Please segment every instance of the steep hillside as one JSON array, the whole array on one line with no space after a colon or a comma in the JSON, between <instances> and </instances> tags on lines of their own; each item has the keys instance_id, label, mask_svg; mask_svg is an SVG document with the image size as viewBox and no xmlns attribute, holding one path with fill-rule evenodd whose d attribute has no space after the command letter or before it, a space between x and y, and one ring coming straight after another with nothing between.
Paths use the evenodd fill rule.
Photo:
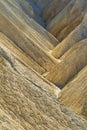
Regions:
<instances>
[{"instance_id":1,"label":"steep hillside","mask_svg":"<svg viewBox=\"0 0 87 130\"><path fill-rule=\"evenodd\" d=\"M4 0L0 1L0 11L2 15L3 13L5 17L8 18L9 21L14 24L19 28L25 33L30 36L28 37L34 42L38 42L36 43L40 45L40 47L41 47L45 50L52 49L56 44L57 46L58 41L59 40L57 40L49 33L42 27L38 24L31 18L26 15L27 14L23 12L25 11L21 10L21 9L18 5L17 3L16 3L17 5L13 4L16 2L14 1L14 2L7 0Z\"/></svg>"},{"instance_id":2,"label":"steep hillside","mask_svg":"<svg viewBox=\"0 0 87 130\"><path fill-rule=\"evenodd\" d=\"M70 108L74 110L76 112L85 116L86 120L87 118L87 66L85 66L75 77L75 78L64 87L61 92L59 98L62 102Z\"/></svg>"},{"instance_id":3,"label":"steep hillside","mask_svg":"<svg viewBox=\"0 0 87 130\"><path fill-rule=\"evenodd\" d=\"M58 36L62 30L70 24L75 20L81 15L82 15L82 14L85 10L87 7L87 0L78 0L80 1L76 0L72 0L68 3L67 7L66 5L64 9L62 9L62 10L59 14L54 17L56 18L52 18L54 19L48 24L47 28L49 32L51 32L54 36L58 37ZM74 26L73 28L75 28ZM78 23L79 25L79 22Z\"/></svg>"},{"instance_id":4,"label":"steep hillside","mask_svg":"<svg viewBox=\"0 0 87 130\"><path fill-rule=\"evenodd\" d=\"M78 43L77 43L63 55L60 59L60 63L57 63L59 64L55 66L46 76L47 79L57 85L63 86L62 87L72 79L75 74L77 74L86 64L87 66L87 39L85 39L83 40Z\"/></svg>"},{"instance_id":5,"label":"steep hillside","mask_svg":"<svg viewBox=\"0 0 87 130\"><path fill-rule=\"evenodd\" d=\"M77 130L75 129L84 130L82 129L87 130L87 122L79 116L76 115L76 114L69 110L63 105L49 94L40 83L45 84L45 87L47 83L43 82L39 79L35 78L35 81L34 78L34 72L33 75L33 80L31 76L29 78L30 69L27 68L17 60L17 64L16 66L21 66L18 68L19 67L15 67L18 69L16 70L15 71L8 59L3 54L1 48L0 50L0 96L0 128L3 130L13 130L11 129L18 130L42 130L40 129L47 130L64 130L62 129L69 130ZM26 73L26 77L25 74L24 75L22 71L23 71ZM37 82L38 80L38 84Z\"/></svg>"},{"instance_id":6,"label":"steep hillside","mask_svg":"<svg viewBox=\"0 0 87 130\"><path fill-rule=\"evenodd\" d=\"M65 39L61 42L53 49L52 54L54 57L59 58L66 52L75 44L80 41L86 38L87 38L87 13L84 17L84 18L80 25L75 28Z\"/></svg>"},{"instance_id":7,"label":"steep hillside","mask_svg":"<svg viewBox=\"0 0 87 130\"><path fill-rule=\"evenodd\" d=\"M19 24L16 19L15 23L16 23L16 24L12 23L10 20L1 13L0 14L0 19L1 17L0 24L0 31L4 33L7 37L13 41L15 45L16 44L23 52L25 52L28 57L35 62L36 62L36 64L40 65L38 66L44 69L44 71L50 70L51 69L50 67L54 66L56 63L56 62L55 58L54 58L45 52L42 48L43 46L42 47L34 40L32 40L28 34L28 30L27 33L25 32L27 28L27 26L22 26L21 21ZM23 28L26 27L25 31L22 30L22 28ZM49 66L50 63L52 66ZM17 24L18 23L19 26L17 26Z\"/></svg>"},{"instance_id":8,"label":"steep hillside","mask_svg":"<svg viewBox=\"0 0 87 130\"><path fill-rule=\"evenodd\" d=\"M87 130L87 67L87 0L23 0L0 0L0 130Z\"/></svg>"}]
</instances>

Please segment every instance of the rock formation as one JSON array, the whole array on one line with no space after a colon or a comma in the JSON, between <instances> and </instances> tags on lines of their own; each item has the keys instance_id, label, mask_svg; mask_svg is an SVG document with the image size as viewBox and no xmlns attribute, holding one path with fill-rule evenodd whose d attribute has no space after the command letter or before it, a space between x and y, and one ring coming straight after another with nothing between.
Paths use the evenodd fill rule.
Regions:
<instances>
[{"instance_id":1,"label":"rock formation","mask_svg":"<svg viewBox=\"0 0 87 130\"><path fill-rule=\"evenodd\" d=\"M87 120L87 66L85 66L75 77L75 78L64 87L61 92L59 98L63 103L72 109L77 113L84 115Z\"/></svg>"},{"instance_id":2,"label":"rock formation","mask_svg":"<svg viewBox=\"0 0 87 130\"><path fill-rule=\"evenodd\" d=\"M87 38L87 13L84 17L84 18L80 25L75 28L65 39L61 42L53 49L52 54L54 57L59 58L66 52L75 44L80 41L86 38Z\"/></svg>"},{"instance_id":3,"label":"rock formation","mask_svg":"<svg viewBox=\"0 0 87 130\"><path fill-rule=\"evenodd\" d=\"M1 20L0 21L0 31L2 32L10 39L21 49L22 49L22 51L26 53L26 54L33 63L33 60L35 64L39 65L38 72L41 74L45 72L50 69L52 68L48 68L54 66L56 63L56 59L49 55L50 54L45 53L45 50L49 50L50 47L54 47L53 46L50 42L49 40L51 40L50 37L54 39L54 42L57 42L55 38L51 37L51 35L47 34L49 35L48 40L48 42L46 38L45 40L45 36L42 35L37 32L37 30L34 32L35 29L32 30L26 23L21 21L21 19L19 19L10 13L10 11L8 10L2 5L5 5L1 3L0 6L4 8L5 8L3 12L3 10L4 9L0 8L1 11L0 16ZM50 63L53 66L49 66ZM45 71L41 71L42 68ZM44 32L46 36L47 33ZM37 26L39 26L38 23ZM8 13L6 12L8 11ZM39 37L43 37L41 38ZM43 43L42 41L43 39ZM44 37L44 40L43 38ZM40 39L42 40L39 40Z\"/></svg>"},{"instance_id":4,"label":"rock formation","mask_svg":"<svg viewBox=\"0 0 87 130\"><path fill-rule=\"evenodd\" d=\"M87 0L30 0L0 0L0 130L87 130L87 84L87 38Z\"/></svg>"},{"instance_id":5,"label":"rock formation","mask_svg":"<svg viewBox=\"0 0 87 130\"><path fill-rule=\"evenodd\" d=\"M75 20L81 15L82 15L82 14L87 7L86 8L87 4L87 1L85 0L82 1L82 0L77 1L79 0L71 0L65 8L52 19L54 20L51 20L51 21L47 26L48 31L52 33L54 36L58 37L58 36L63 29L65 28ZM80 23L78 22L77 22L78 24Z\"/></svg>"},{"instance_id":6,"label":"rock formation","mask_svg":"<svg viewBox=\"0 0 87 130\"><path fill-rule=\"evenodd\" d=\"M59 130L57 129L64 130L62 129L68 130L66 129L73 130L77 129L82 130L86 130L87 126L87 122L79 116L78 116L73 112L69 110L63 105L49 94L49 90L47 93L47 88L46 90L43 86L43 83L46 88L47 84L47 83L43 81L40 80L42 79L37 79L32 71L25 66L19 61L15 59L16 65L17 66L15 66L17 70L14 69L9 59L5 54L6 53L2 53L2 49L0 49L0 128L3 130L11 130L14 128L15 130L19 129L20 130L42 130L40 129L47 130ZM33 77L30 76L33 75ZM42 82L42 86L41 84Z\"/></svg>"},{"instance_id":7,"label":"rock formation","mask_svg":"<svg viewBox=\"0 0 87 130\"><path fill-rule=\"evenodd\" d=\"M77 43L63 55L60 59L61 62L52 69L46 76L47 79L57 85L63 86L71 80L75 74L77 74L87 63L87 39L85 39L83 40L78 43Z\"/></svg>"},{"instance_id":8,"label":"rock formation","mask_svg":"<svg viewBox=\"0 0 87 130\"><path fill-rule=\"evenodd\" d=\"M17 7L19 5L15 6L14 1L12 6L10 3L12 1L7 2L6 0L2 0L4 1L0 1L0 10L1 14L5 14L4 15L9 21L17 26L23 31L29 35L29 38L35 42L36 41L39 45L43 47L44 50L48 50L45 48L52 49L56 44L57 46L58 40L55 38L48 32L42 27L38 24L31 18L26 15L21 9Z\"/></svg>"}]
</instances>

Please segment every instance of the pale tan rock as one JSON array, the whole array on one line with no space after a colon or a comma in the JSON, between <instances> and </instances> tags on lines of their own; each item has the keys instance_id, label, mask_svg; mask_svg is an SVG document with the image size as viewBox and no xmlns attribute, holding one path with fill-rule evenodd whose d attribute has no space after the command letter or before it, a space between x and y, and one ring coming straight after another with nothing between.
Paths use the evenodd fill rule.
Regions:
<instances>
[{"instance_id":1,"label":"pale tan rock","mask_svg":"<svg viewBox=\"0 0 87 130\"><path fill-rule=\"evenodd\" d=\"M15 42L13 42L4 35L1 33L0 34L0 41L2 42L1 45L2 46L4 46L4 48L8 48L8 52L9 50L11 54L12 53L11 50L14 50L12 51L17 53L16 57L17 57L19 56L22 60L23 61L27 63L27 65L31 66L33 69L41 74L45 73L48 69L49 67L49 71L56 63L57 65L57 61L52 57L46 53L44 52L39 48L35 47L36 49L36 51L34 50L35 52L32 52L32 46L33 45L29 43L29 44L31 47L27 48L29 47L25 45L27 44L23 45L25 44L22 44L23 40L21 43L20 45L19 43L19 49L16 43L15 45ZM37 51L41 54L37 56L36 54L35 54L35 59L37 60L35 60L31 57L34 56L34 55L31 54L35 53L39 54L37 52ZM45 69L47 66L47 70ZM21 48L22 46L23 48L23 49ZM25 51L22 50L24 49ZM28 50L28 55L27 53ZM40 58L41 55L41 60ZM41 62L39 61L42 60ZM31 50L29 49L31 48ZM50 65L51 63L51 67ZM21 37L20 38L21 40ZM34 46L33 48L34 49Z\"/></svg>"},{"instance_id":2,"label":"pale tan rock","mask_svg":"<svg viewBox=\"0 0 87 130\"><path fill-rule=\"evenodd\" d=\"M52 95L58 96L58 94L60 90L54 85L45 79L41 76L35 71L34 72L34 67L35 69L39 68L39 69L41 68L37 66L39 65L35 64L34 60L33 62L25 55L26 54L19 49L21 48L19 48L12 42L6 37L1 33L0 34L0 53L9 63L15 72L16 71L18 73L19 73L25 77L25 78L30 80L31 78L32 80L32 82L37 82L44 90L49 92ZM45 83L46 81L46 85Z\"/></svg>"},{"instance_id":3,"label":"pale tan rock","mask_svg":"<svg viewBox=\"0 0 87 130\"><path fill-rule=\"evenodd\" d=\"M58 40L61 41L65 38L68 37L69 34L80 24L81 24L81 23L84 18L84 13L83 13L79 16L67 26L61 31L57 37Z\"/></svg>"},{"instance_id":4,"label":"pale tan rock","mask_svg":"<svg viewBox=\"0 0 87 130\"><path fill-rule=\"evenodd\" d=\"M27 35L28 35L31 40L31 41L35 42L43 48L43 49L48 51L48 50L53 48L56 44L57 46L58 41L59 40L57 40L49 33L42 27L38 24L31 18L26 15L23 11L24 10L19 9L21 8L16 5L15 6L13 1L13 5L11 4L12 2L8 0L9 1L4 0L2 1L0 1L0 12L6 16L10 22L11 22L19 28L20 28L22 32L23 32Z\"/></svg>"},{"instance_id":5,"label":"pale tan rock","mask_svg":"<svg viewBox=\"0 0 87 130\"><path fill-rule=\"evenodd\" d=\"M79 0L71 0L68 4L59 14L55 16L53 20L49 23L47 27L48 31L52 33L54 36L58 37L59 33L67 26L79 16L80 16L83 11L87 8L86 5L87 7L87 1L85 0L82 1L82 0L77 1Z\"/></svg>"},{"instance_id":6,"label":"pale tan rock","mask_svg":"<svg viewBox=\"0 0 87 130\"><path fill-rule=\"evenodd\" d=\"M61 42L53 49L52 54L54 57L59 58L63 55L64 55L64 53L68 51L73 45L82 40L86 38L87 38L87 14L85 14L84 18L80 25L75 28L65 39Z\"/></svg>"},{"instance_id":7,"label":"pale tan rock","mask_svg":"<svg viewBox=\"0 0 87 130\"><path fill-rule=\"evenodd\" d=\"M59 87L64 87L64 85L70 81L87 63L87 39L82 40L81 42L77 43L62 56L60 60L62 61L57 65L50 71L46 77L47 79L55 84L61 86Z\"/></svg>"},{"instance_id":8,"label":"pale tan rock","mask_svg":"<svg viewBox=\"0 0 87 130\"><path fill-rule=\"evenodd\" d=\"M87 120L87 66L85 66L75 77L75 78L64 87L59 95L59 99L67 106L72 109L77 113L84 115L84 116Z\"/></svg>"},{"instance_id":9,"label":"pale tan rock","mask_svg":"<svg viewBox=\"0 0 87 130\"><path fill-rule=\"evenodd\" d=\"M82 118L71 111L54 98L53 97L53 96L49 94L49 90L48 92L39 84L43 82L43 83L47 84L45 81L37 80L34 73L32 71L31 74L33 73L33 80L30 74L30 69L29 69L24 66L21 62L16 59L15 59L17 62L16 66L15 66L17 70L15 70L11 63L5 54L4 52L3 54L1 48L0 51L0 128L2 128L2 130L27 130L52 130L64 130L62 129L69 130L77 130L75 129L84 130L82 129L86 130L87 126L87 122ZM25 72L27 68L27 70L26 77L24 74L23 76L22 70ZM17 69L18 67L19 65L19 69Z\"/></svg>"},{"instance_id":10,"label":"pale tan rock","mask_svg":"<svg viewBox=\"0 0 87 130\"><path fill-rule=\"evenodd\" d=\"M40 72L40 74L44 73L42 72L44 71L41 72L39 71L40 69L41 68L45 71L44 72L49 71L52 67L53 66L57 63L57 62L54 57L53 57L48 54L42 49L40 45L38 45L36 41L33 40L33 42L30 38L29 35L28 35L21 29L16 25L10 21L9 20L9 19L4 16L5 15L0 14L0 19L1 17L0 24L0 30L10 39L15 43L12 44L16 44L28 57L31 61L35 63L35 61L38 66L39 64L38 72ZM51 63L51 67L50 65ZM49 68L50 66L51 68Z\"/></svg>"},{"instance_id":11,"label":"pale tan rock","mask_svg":"<svg viewBox=\"0 0 87 130\"><path fill-rule=\"evenodd\" d=\"M43 77L44 76L48 76L51 72L52 69L56 75L60 73L56 67L61 64L61 78L64 84L70 80L76 74L87 64L87 39L79 43L76 43L76 46L74 46L63 56L59 59L55 59L52 55L52 49L58 44L58 40L42 27L37 23L33 20L37 17L39 21L41 19L37 14L37 10L42 11L43 9L51 0L32 0L31 2L27 0L1 0L0 3L0 130L87 130L87 121L82 117L63 105L58 99L59 92L62 91L58 87ZM86 110L86 103L85 101L82 110L83 115L85 116ZM85 15L81 15L81 19L77 20L79 16L75 19L77 21L74 23L77 26L78 21L82 22L83 16ZM37 2L35 6L29 3L32 2ZM64 32L60 36L67 37L64 35L62 35ZM63 73L66 77L64 80ZM67 29L70 25L66 27L66 31ZM55 74L53 78L55 81ZM76 59L77 54L78 54L78 58ZM64 8L62 6L60 9ZM33 15L33 11L35 11ZM39 14L42 12L38 12ZM66 60L69 59L70 61ZM55 67L55 72L54 70ZM65 75L64 73L65 70Z\"/></svg>"}]
</instances>

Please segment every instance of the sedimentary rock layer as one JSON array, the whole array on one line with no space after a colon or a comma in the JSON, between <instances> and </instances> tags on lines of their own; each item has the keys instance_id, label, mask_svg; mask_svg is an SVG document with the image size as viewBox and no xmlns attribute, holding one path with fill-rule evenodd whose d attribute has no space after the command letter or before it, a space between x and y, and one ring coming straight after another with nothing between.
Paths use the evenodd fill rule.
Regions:
<instances>
[{"instance_id":1,"label":"sedimentary rock layer","mask_svg":"<svg viewBox=\"0 0 87 130\"><path fill-rule=\"evenodd\" d=\"M59 14L55 16L53 20L49 23L47 27L48 31L52 33L54 36L58 37L58 36L62 30L70 24L72 23L70 22L72 22L78 17L82 14L87 7L87 1L85 0L78 0L80 1L76 0L71 0L68 4ZM79 25L79 22L78 23Z\"/></svg>"},{"instance_id":2,"label":"sedimentary rock layer","mask_svg":"<svg viewBox=\"0 0 87 130\"><path fill-rule=\"evenodd\" d=\"M87 66L85 66L75 77L72 81L67 84L62 90L59 97L62 102L67 106L72 109L77 113L82 114L87 120Z\"/></svg>"},{"instance_id":3,"label":"sedimentary rock layer","mask_svg":"<svg viewBox=\"0 0 87 130\"><path fill-rule=\"evenodd\" d=\"M68 51L73 45L82 40L86 38L87 38L87 14L85 14L84 18L80 25L75 28L65 39L61 42L53 49L52 54L54 57L59 58L63 55L64 55L64 53Z\"/></svg>"},{"instance_id":4,"label":"sedimentary rock layer","mask_svg":"<svg viewBox=\"0 0 87 130\"><path fill-rule=\"evenodd\" d=\"M52 82L56 84L56 85L60 85L63 86L71 80L75 74L77 74L87 63L87 39L85 39L83 40L78 43L77 43L63 55L60 59L60 63L53 68L46 76L47 79Z\"/></svg>"},{"instance_id":5,"label":"sedimentary rock layer","mask_svg":"<svg viewBox=\"0 0 87 130\"><path fill-rule=\"evenodd\" d=\"M16 65L20 66L20 68L16 70L13 67L5 55L3 55L1 48L0 50L0 128L3 130L13 130L11 129L18 130L16 129L23 130L42 130L40 129L47 130L63 130L61 129L69 130L73 130L77 129L82 130L86 130L87 126L87 122L82 118L81 117L76 115L75 113L71 111L50 95L49 92L46 91L42 85L40 85L40 78L37 85L37 81L35 81L34 80L34 72L33 75L33 79L32 79L30 74L30 70L26 69L26 68L23 64L18 61ZM25 74L24 75L22 71L25 71L26 75L25 77ZM43 80L43 84L44 82L46 87L46 84ZM37 78L35 78L35 80L37 80Z\"/></svg>"},{"instance_id":6,"label":"sedimentary rock layer","mask_svg":"<svg viewBox=\"0 0 87 130\"><path fill-rule=\"evenodd\" d=\"M57 46L58 41L59 40L57 40L49 33L42 27L38 24L31 18L27 16L25 12L23 12L23 10L17 5L14 4L14 1L12 2L8 0L7 1L5 0L1 1L0 2L0 10L1 14L3 14L7 19L8 17L8 21L9 21L15 25L19 28L25 33L27 34L32 41L38 43L36 44L40 45L41 48L41 45L43 49L45 50L52 49L56 44ZM1 20L3 20L2 18Z\"/></svg>"}]
</instances>

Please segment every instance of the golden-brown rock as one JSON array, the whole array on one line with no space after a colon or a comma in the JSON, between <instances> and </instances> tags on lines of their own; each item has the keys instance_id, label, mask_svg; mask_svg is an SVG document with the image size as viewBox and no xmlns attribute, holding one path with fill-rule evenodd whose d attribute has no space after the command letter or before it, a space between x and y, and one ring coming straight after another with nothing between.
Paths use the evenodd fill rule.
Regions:
<instances>
[{"instance_id":1,"label":"golden-brown rock","mask_svg":"<svg viewBox=\"0 0 87 130\"><path fill-rule=\"evenodd\" d=\"M53 49L52 54L54 57L59 58L63 55L64 55L65 51L66 53L68 49L69 50L73 45L82 40L86 38L87 38L87 13L84 17L84 18L80 25L75 28L75 30L74 30L61 42Z\"/></svg>"},{"instance_id":2,"label":"golden-brown rock","mask_svg":"<svg viewBox=\"0 0 87 130\"><path fill-rule=\"evenodd\" d=\"M47 89L44 89L44 87L42 87L47 85L48 84L44 81L40 81L42 80L38 77L40 79L37 79L34 73L29 69L24 66L21 62L16 59L15 58L16 65L16 69L13 67L9 59L5 54L6 53L2 53L2 49L0 49L0 126L1 130L13 130L11 129L18 130L50 130L64 130L62 129L69 130L75 130L77 129L82 130L86 130L87 126L87 122L82 118L71 111L54 98L53 97L53 96L49 94L49 90L47 93ZM42 86L41 83L45 85ZM33 79L32 77L31 75L33 75ZM26 75L24 73L25 71Z\"/></svg>"},{"instance_id":3,"label":"golden-brown rock","mask_svg":"<svg viewBox=\"0 0 87 130\"><path fill-rule=\"evenodd\" d=\"M59 33L67 26L79 16L81 15L83 11L87 8L86 5L87 7L87 1L85 0L78 0L80 1L76 0L71 0L68 4L60 13L55 16L53 20L49 23L47 27L48 31L52 33L54 36L58 37Z\"/></svg>"},{"instance_id":4,"label":"golden-brown rock","mask_svg":"<svg viewBox=\"0 0 87 130\"><path fill-rule=\"evenodd\" d=\"M85 13L86 1L71 0L71 1L67 0L55 1L49 0L43 1L45 0L0 0L0 130L87 130L87 121L81 116L77 114L68 108L59 101L58 97L61 90L57 87L63 87L67 82L71 81L82 68L87 65L87 38L87 31L86 22L87 16L84 17ZM68 16L69 20L64 21L63 25L68 24L62 30L58 36L60 41L67 36L74 28L80 24L76 32L74 32L71 42L72 43L61 49L61 58L57 59L51 55L54 51L54 47L58 44L58 40L51 34L41 26L37 23L39 23L45 27L45 24L40 14L43 9L48 9L44 7L51 5L48 10L47 14L44 15L48 16L50 13L50 17L47 19L47 23L55 14L61 12L62 15L62 10L65 6L65 12L68 5L71 9L71 16ZM82 85L85 90L82 94L82 96L84 92L84 103L83 100L83 96L80 103L83 102L81 113L86 119L87 111L87 101L86 103L87 98L85 95L86 89L85 80L82 80ZM47 76L51 78L52 83L45 78L43 78ZM86 77L85 73L78 73L84 78ZM55 13L48 12L52 8ZM79 11L74 12L78 7ZM54 82L58 86L53 85ZM58 6L56 5L60 2ZM63 15L65 19L66 16ZM48 2L52 2L51 4ZM83 39L83 41L79 41ZM67 15L66 13L63 14Z\"/></svg>"},{"instance_id":5,"label":"golden-brown rock","mask_svg":"<svg viewBox=\"0 0 87 130\"><path fill-rule=\"evenodd\" d=\"M53 48L56 44L57 46L58 41L59 40L57 40L49 33L42 27L38 24L31 18L26 15L21 8L14 4L15 1L12 2L8 0L7 1L5 0L1 1L0 2L0 11L2 15L3 13L5 17L9 19L8 20L20 29L21 29L22 32L29 36L30 40L34 42L36 42L36 44L41 45L39 46L43 48L43 49L48 51L48 50ZM3 19L0 18L2 21Z\"/></svg>"},{"instance_id":6,"label":"golden-brown rock","mask_svg":"<svg viewBox=\"0 0 87 130\"><path fill-rule=\"evenodd\" d=\"M72 81L67 84L62 90L59 96L59 99L67 106L72 109L77 113L82 114L87 120L87 66L85 66L75 77Z\"/></svg>"},{"instance_id":7,"label":"golden-brown rock","mask_svg":"<svg viewBox=\"0 0 87 130\"><path fill-rule=\"evenodd\" d=\"M87 39L86 39L82 40L83 41L77 43L62 56L60 60L60 64L59 62L58 65L55 66L46 76L47 79L57 85L63 86L73 78L73 75L74 77L76 73L77 74L87 63Z\"/></svg>"},{"instance_id":8,"label":"golden-brown rock","mask_svg":"<svg viewBox=\"0 0 87 130\"><path fill-rule=\"evenodd\" d=\"M44 72L42 71L43 72L39 71L39 68L40 70L42 67L45 73L48 69L49 70L52 68L48 68L53 66L57 63L56 62L55 58L46 53L36 42L37 41L32 41L29 36L30 35L28 35L24 32L19 27L15 25L7 18L2 14L0 14L0 19L1 17L0 24L0 30L10 39L15 43L12 44L16 44L25 54L26 52L26 54L31 61L34 61L35 64L35 61L37 65L39 65L38 72L40 72L41 75ZM51 64L52 66L49 65Z\"/></svg>"}]
</instances>

